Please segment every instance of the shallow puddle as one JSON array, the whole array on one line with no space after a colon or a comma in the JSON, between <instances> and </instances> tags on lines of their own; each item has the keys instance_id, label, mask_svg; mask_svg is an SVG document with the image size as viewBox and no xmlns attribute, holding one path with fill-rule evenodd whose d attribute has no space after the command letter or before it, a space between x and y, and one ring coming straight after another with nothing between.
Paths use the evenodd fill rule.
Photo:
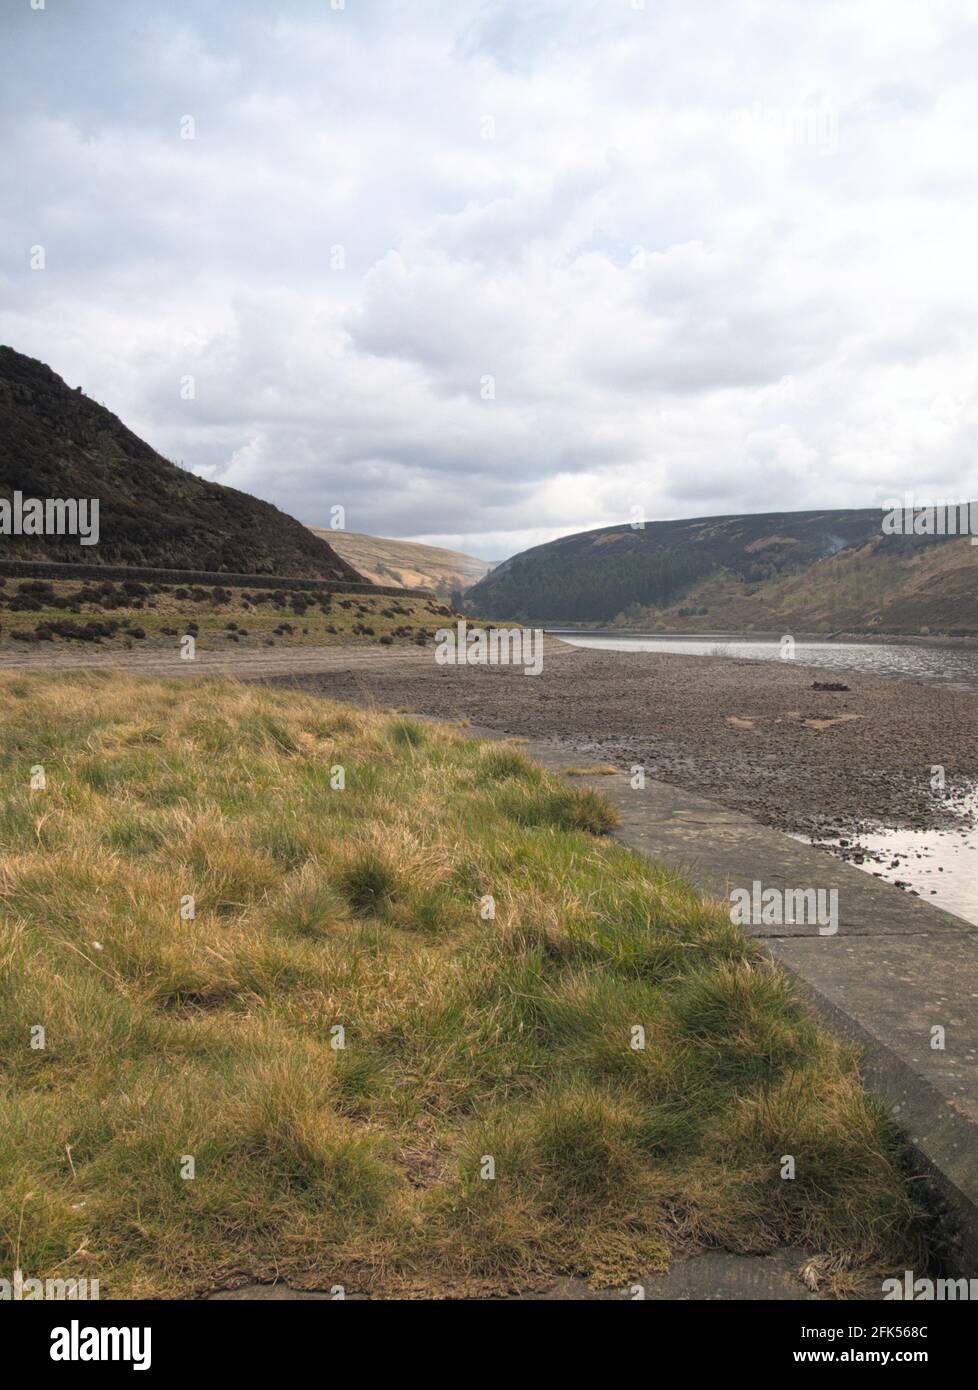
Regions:
<instances>
[{"instance_id":1,"label":"shallow puddle","mask_svg":"<svg viewBox=\"0 0 978 1390\"><path fill-rule=\"evenodd\" d=\"M978 824L974 795L954 808L961 825L941 829L909 830L880 827L871 832L837 838L810 840L812 844L826 849L867 872L906 891L912 891L925 900L978 926Z\"/></svg>"}]
</instances>

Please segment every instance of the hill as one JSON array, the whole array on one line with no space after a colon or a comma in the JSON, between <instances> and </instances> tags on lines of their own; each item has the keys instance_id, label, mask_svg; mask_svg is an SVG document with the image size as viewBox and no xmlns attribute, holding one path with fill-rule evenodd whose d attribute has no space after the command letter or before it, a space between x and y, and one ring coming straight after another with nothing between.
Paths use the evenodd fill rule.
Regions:
<instances>
[{"instance_id":1,"label":"hill","mask_svg":"<svg viewBox=\"0 0 978 1390\"><path fill-rule=\"evenodd\" d=\"M72 388L44 364L6 347L0 347L0 498L9 501L18 490L27 498L99 499L99 540L83 547L75 536L0 535L2 558L151 566L331 579L360 579L358 573L323 540L274 506L242 492L197 477L163 458L104 407Z\"/></svg>"},{"instance_id":2,"label":"hill","mask_svg":"<svg viewBox=\"0 0 978 1390\"><path fill-rule=\"evenodd\" d=\"M316 527L310 527L313 533L329 543L336 552L366 578L378 584L395 584L405 587L426 587L446 598L464 591L484 577L493 568L490 563L473 556L438 547L408 541Z\"/></svg>"},{"instance_id":3,"label":"hill","mask_svg":"<svg viewBox=\"0 0 978 1390\"><path fill-rule=\"evenodd\" d=\"M978 631L978 549L965 537L883 535L879 508L729 516L648 523L642 531L623 525L577 534L534 548L503 563L466 594L466 608L479 617L544 622L605 622L656 630L772 630L966 634Z\"/></svg>"}]
</instances>

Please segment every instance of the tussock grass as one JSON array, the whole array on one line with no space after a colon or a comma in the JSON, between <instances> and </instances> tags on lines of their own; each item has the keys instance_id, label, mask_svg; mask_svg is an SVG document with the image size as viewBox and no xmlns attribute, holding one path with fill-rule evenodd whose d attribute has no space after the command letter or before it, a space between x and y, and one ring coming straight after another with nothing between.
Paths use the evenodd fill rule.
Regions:
<instances>
[{"instance_id":1,"label":"tussock grass","mask_svg":"<svg viewBox=\"0 0 978 1390\"><path fill-rule=\"evenodd\" d=\"M177 1296L247 1274L396 1294L483 1292L538 1286L561 1272L620 1282L665 1265L675 1251L713 1245L753 1252L796 1241L813 1252L813 1273L841 1287L919 1259L918 1218L885 1123L862 1091L852 1055L799 1011L785 980L724 916L677 877L598 837L615 819L599 795L548 775L514 746L480 745L452 729L235 683L141 680L94 675L1 678L0 922L0 1270L100 1278L104 1296ZM44 765L47 789L29 790L33 765ZM796 1179L781 1180L782 1155L795 1156ZM193 1181L180 1177L185 1155L196 1163ZM45 1028L45 1047L30 1046L36 1024Z\"/></svg>"}]
</instances>

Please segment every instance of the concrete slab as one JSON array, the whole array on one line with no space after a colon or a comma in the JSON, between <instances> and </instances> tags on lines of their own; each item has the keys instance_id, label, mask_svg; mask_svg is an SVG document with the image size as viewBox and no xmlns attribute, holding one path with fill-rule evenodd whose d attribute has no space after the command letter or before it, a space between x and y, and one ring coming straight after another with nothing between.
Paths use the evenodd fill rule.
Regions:
<instances>
[{"instance_id":1,"label":"concrete slab","mask_svg":"<svg viewBox=\"0 0 978 1390\"><path fill-rule=\"evenodd\" d=\"M955 1274L973 1278L978 1270L978 933L910 938L878 937L772 940L766 944L774 958L794 975L801 993L829 1024L861 1046L863 1075L869 1088L884 1099L916 1157L917 1166L935 1198L940 1252Z\"/></svg>"},{"instance_id":2,"label":"concrete slab","mask_svg":"<svg viewBox=\"0 0 978 1390\"><path fill-rule=\"evenodd\" d=\"M881 936L974 933L972 925L915 897L905 894L821 850L754 821L750 817L672 785L646 780L643 790L632 789L627 772L579 779L601 791L618 809L622 823L615 836L630 846L687 875L707 895L728 900L732 888L749 887L756 878L765 888L794 889L803 887L838 891L839 935ZM533 740L520 743L528 755L558 773L569 766L589 766L587 757L576 757L564 746ZM818 925L801 923L788 926L745 926L752 936L819 936ZM479 729L478 736L499 738L498 734Z\"/></svg>"}]
</instances>

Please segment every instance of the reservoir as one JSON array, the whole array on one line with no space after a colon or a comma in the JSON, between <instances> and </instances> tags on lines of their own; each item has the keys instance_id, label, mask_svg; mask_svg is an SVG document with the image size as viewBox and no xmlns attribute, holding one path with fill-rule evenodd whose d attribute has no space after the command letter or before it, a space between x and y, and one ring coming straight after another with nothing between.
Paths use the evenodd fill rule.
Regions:
<instances>
[{"instance_id":1,"label":"reservoir","mask_svg":"<svg viewBox=\"0 0 978 1390\"><path fill-rule=\"evenodd\" d=\"M936 644L851 642L797 639L794 646L794 659L800 664L831 667L842 673L916 680L959 688L978 690L978 647ZM548 634L572 645L607 650L714 656L754 660L781 660L781 643L775 638L757 638L741 634L696 635L635 633L609 630L588 630L548 628Z\"/></svg>"}]
</instances>

